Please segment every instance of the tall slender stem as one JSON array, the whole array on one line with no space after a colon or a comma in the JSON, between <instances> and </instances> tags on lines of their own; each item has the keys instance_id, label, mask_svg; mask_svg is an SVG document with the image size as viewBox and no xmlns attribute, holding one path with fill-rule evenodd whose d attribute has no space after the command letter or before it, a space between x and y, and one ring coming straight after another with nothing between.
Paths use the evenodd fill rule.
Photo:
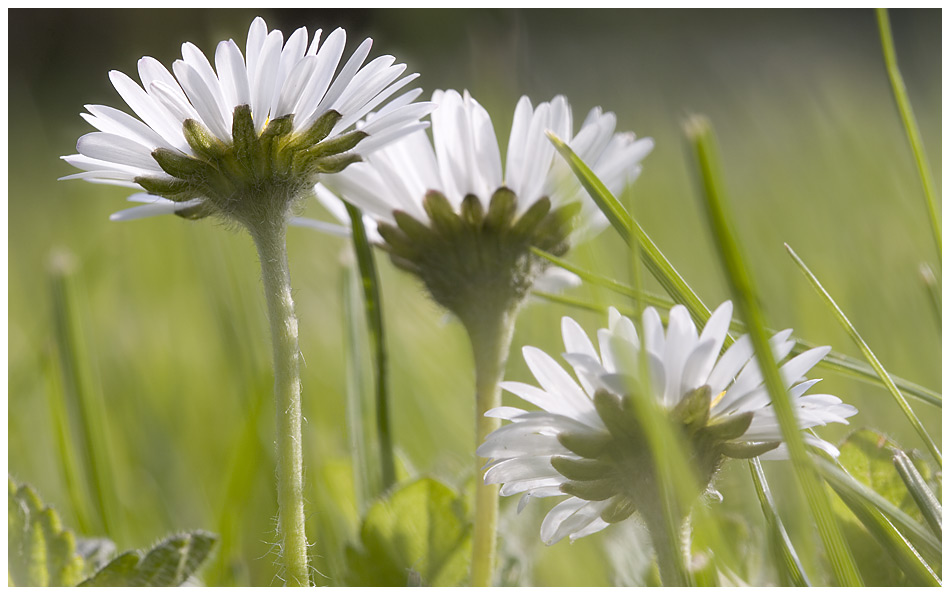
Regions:
<instances>
[{"instance_id":1,"label":"tall slender stem","mask_svg":"<svg viewBox=\"0 0 950 595\"><path fill-rule=\"evenodd\" d=\"M263 285L268 307L274 355L278 469L278 529L286 584L290 586L309 586L309 571L304 513L301 390L299 370L298 326L292 297L286 247L286 221L282 218L276 221L268 220L256 226L248 226L257 248L261 264Z\"/></svg>"},{"instance_id":2,"label":"tall slender stem","mask_svg":"<svg viewBox=\"0 0 950 595\"><path fill-rule=\"evenodd\" d=\"M474 355L476 379L476 445L482 444L489 433L500 427L500 419L484 417L485 412L501 405L501 391L499 384L503 378L514 326L515 313L500 309L485 308L493 314L480 316L466 324ZM496 533L498 513L498 486L485 484L482 480L482 468L487 461L479 457L476 461L475 521L474 525L471 576L471 586L492 586L496 553Z\"/></svg>"}]
</instances>

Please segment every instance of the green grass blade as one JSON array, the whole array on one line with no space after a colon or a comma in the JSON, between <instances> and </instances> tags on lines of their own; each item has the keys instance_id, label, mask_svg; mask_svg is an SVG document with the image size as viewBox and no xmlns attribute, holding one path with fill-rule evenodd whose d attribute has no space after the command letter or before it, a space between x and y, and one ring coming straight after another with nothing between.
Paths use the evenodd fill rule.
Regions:
<instances>
[{"instance_id":1,"label":"green grass blade","mask_svg":"<svg viewBox=\"0 0 950 595\"><path fill-rule=\"evenodd\" d=\"M925 288L933 310L937 324L938 333L940 329L940 323L942 319L942 308L941 287L931 266L926 263L921 263L919 270L921 280Z\"/></svg>"},{"instance_id":2,"label":"green grass blade","mask_svg":"<svg viewBox=\"0 0 950 595\"><path fill-rule=\"evenodd\" d=\"M819 473L835 491L841 491L862 501L872 508L887 516L913 543L919 552L931 563L940 564L942 547L940 542L929 529L925 527L889 501L853 477L844 470L839 463L826 460L822 458L815 458L814 462Z\"/></svg>"},{"instance_id":3,"label":"green grass blade","mask_svg":"<svg viewBox=\"0 0 950 595\"><path fill-rule=\"evenodd\" d=\"M83 455L83 467L86 486L92 492L93 508L97 514L99 530L113 539L122 528L117 518L119 507L109 454L110 450L104 426L105 412L100 393L94 382L92 358L87 348L78 301L79 290L76 286L73 258L69 254L59 253L52 256L49 281L52 296L54 331L59 365L62 375L62 388L67 398L70 416L80 443L74 447Z\"/></svg>"},{"instance_id":4,"label":"green grass blade","mask_svg":"<svg viewBox=\"0 0 950 595\"><path fill-rule=\"evenodd\" d=\"M639 244L640 254L649 271L676 302L685 306L697 324L704 325L710 314L709 310L641 227L583 161L562 141L552 133L548 132L549 137L577 177L614 228L628 245L635 241Z\"/></svg>"},{"instance_id":5,"label":"green grass blade","mask_svg":"<svg viewBox=\"0 0 950 595\"><path fill-rule=\"evenodd\" d=\"M591 272L541 250L533 249L534 253L555 265L576 274L583 280L615 292L619 295L639 300L648 305L653 306L663 311L667 311L676 303L667 298L644 291L638 292L633 288L617 281ZM837 371L876 385L884 386L883 382L875 371L867 364L857 359L832 350L817 366L822 368ZM941 395L927 388L900 377L890 376L895 384L909 395L922 401L938 407L942 406ZM540 291L534 294L547 300L587 310L602 312L603 308L578 299L551 295ZM797 355L817 346L796 337L796 344L791 355ZM730 325L735 332L740 334L745 332L745 325L734 319ZM777 331L767 329L771 335Z\"/></svg>"},{"instance_id":6,"label":"green grass blade","mask_svg":"<svg viewBox=\"0 0 950 595\"><path fill-rule=\"evenodd\" d=\"M861 586L863 583L850 550L833 515L827 495L814 472L786 390L770 347L764 316L750 271L746 266L728 214L714 135L709 122L704 118L694 117L686 124L687 133L695 148L708 217L736 304L737 310L747 323L750 338L755 348L756 356L798 479L815 520L838 584L842 586Z\"/></svg>"},{"instance_id":7,"label":"green grass blade","mask_svg":"<svg viewBox=\"0 0 950 595\"><path fill-rule=\"evenodd\" d=\"M937 249L938 262L942 257L942 239L941 226L934 186L918 125L898 66L887 8L877 8L876 13L885 63L899 113L913 153L927 204L928 212Z\"/></svg>"},{"instance_id":8,"label":"green grass blade","mask_svg":"<svg viewBox=\"0 0 950 595\"><path fill-rule=\"evenodd\" d=\"M909 579L914 582L914 586L941 586L939 578L911 544L881 512L846 492L839 489L834 490L859 521L887 552Z\"/></svg>"},{"instance_id":9,"label":"green grass blade","mask_svg":"<svg viewBox=\"0 0 950 595\"><path fill-rule=\"evenodd\" d=\"M925 519L937 538L942 540L942 508L941 504L906 453L898 449L893 449L893 463Z\"/></svg>"},{"instance_id":10,"label":"green grass blade","mask_svg":"<svg viewBox=\"0 0 950 595\"><path fill-rule=\"evenodd\" d=\"M771 548L776 555L775 565L787 580L790 586L803 587L811 586L804 569L792 544L785 528L778 514L760 462L758 458L749 460L749 465L757 495L765 518L770 539L775 547Z\"/></svg>"},{"instance_id":11,"label":"green grass blade","mask_svg":"<svg viewBox=\"0 0 950 595\"><path fill-rule=\"evenodd\" d=\"M382 317L382 305L377 272L374 255L363 224L361 211L350 203L345 203L351 222L353 242L361 275L367 319L373 345L373 354L375 363L376 403L376 425L378 434L382 480L382 489L386 490L395 483L395 466L388 396L388 361Z\"/></svg>"},{"instance_id":12,"label":"green grass blade","mask_svg":"<svg viewBox=\"0 0 950 595\"><path fill-rule=\"evenodd\" d=\"M69 414L66 397L61 384L62 373L58 368L55 356L51 349L44 353L42 363L44 376L48 385L47 395L56 444L57 455L72 510L77 522L77 528L80 534L90 534L93 526L88 512L88 503L83 491L79 472L80 466L75 453L68 420Z\"/></svg>"},{"instance_id":13,"label":"green grass blade","mask_svg":"<svg viewBox=\"0 0 950 595\"><path fill-rule=\"evenodd\" d=\"M824 300L849 335L878 375L917 433L924 442L937 462L942 466L942 456L938 447L923 427L920 421L880 362L843 312L812 272L791 247L785 244L787 251L814 288Z\"/></svg>"},{"instance_id":14,"label":"green grass blade","mask_svg":"<svg viewBox=\"0 0 950 595\"><path fill-rule=\"evenodd\" d=\"M362 515L383 490L379 458L373 454L377 442L367 433L367 428L372 426L371 392L363 372L369 348L366 344L366 331L361 322L363 314L361 304L363 299L360 287L361 279L355 263L351 261L342 266L342 278L344 331L343 335L346 375L346 432L348 445L351 452L356 508Z\"/></svg>"}]
</instances>

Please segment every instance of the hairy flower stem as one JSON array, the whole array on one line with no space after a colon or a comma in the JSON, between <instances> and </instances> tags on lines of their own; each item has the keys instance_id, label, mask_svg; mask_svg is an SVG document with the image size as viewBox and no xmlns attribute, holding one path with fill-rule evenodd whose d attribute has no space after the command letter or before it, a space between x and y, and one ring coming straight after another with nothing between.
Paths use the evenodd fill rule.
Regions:
<instances>
[{"instance_id":1,"label":"hairy flower stem","mask_svg":"<svg viewBox=\"0 0 950 595\"><path fill-rule=\"evenodd\" d=\"M263 285L268 307L274 353L278 470L278 533L281 544L282 563L285 569L284 581L290 586L309 586L309 571L304 513L301 390L299 370L298 327L291 291L286 245L286 219L280 218L269 218L254 225L247 225L256 245L261 264Z\"/></svg>"},{"instance_id":2,"label":"hairy flower stem","mask_svg":"<svg viewBox=\"0 0 950 595\"><path fill-rule=\"evenodd\" d=\"M488 434L500 427L500 419L484 417L487 411L501 405L501 390L499 384L503 378L514 327L515 313L505 308L486 308L483 314L463 321L468 332L474 355L476 380L476 445L484 443ZM471 586L492 586L496 553L496 533L499 503L498 485L486 485L482 479L483 467L488 460L479 457L476 461L476 474L475 515L471 571Z\"/></svg>"},{"instance_id":3,"label":"hairy flower stem","mask_svg":"<svg viewBox=\"0 0 950 595\"><path fill-rule=\"evenodd\" d=\"M687 567L689 556L690 533L691 529L689 519L685 519L675 528L668 525L668 519L662 514L652 514L645 511L641 511L645 523L647 527L656 553L661 582L664 587L677 587L692 586Z\"/></svg>"}]
</instances>

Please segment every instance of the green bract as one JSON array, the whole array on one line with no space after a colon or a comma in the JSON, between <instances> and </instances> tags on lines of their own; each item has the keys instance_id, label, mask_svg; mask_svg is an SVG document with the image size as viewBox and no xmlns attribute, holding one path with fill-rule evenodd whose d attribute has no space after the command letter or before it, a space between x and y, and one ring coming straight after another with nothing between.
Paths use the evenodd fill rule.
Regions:
<instances>
[{"instance_id":1,"label":"green bract","mask_svg":"<svg viewBox=\"0 0 950 595\"><path fill-rule=\"evenodd\" d=\"M156 148L151 156L171 178L139 176L133 180L152 194L177 202L181 202L201 197L207 199L197 206L177 211L178 215L192 220L216 214L243 223L284 216L296 200L307 195L316 183L319 174L337 172L360 159L359 155L350 152L367 134L361 131L354 131L326 140L333 127L342 118L339 113L331 110L320 117L307 130L292 134L294 114L269 120L260 133L256 134L250 107L242 104L234 109L231 144L225 143L196 120L184 120L183 129L185 138L195 155L191 156L166 148Z\"/></svg>"},{"instance_id":2,"label":"green bract","mask_svg":"<svg viewBox=\"0 0 950 595\"><path fill-rule=\"evenodd\" d=\"M547 196L537 200L521 216L517 215L517 196L509 188L501 187L494 192L486 209L477 196L470 194L463 199L459 212L455 212L445 195L438 191L429 191L422 202L430 221L424 223L401 211L394 211L395 226L380 222L379 231L395 265L416 275L424 282L434 299L467 323L477 323L482 311L506 312L516 308L526 295L532 284L549 263L531 251L536 248L558 255L566 253L572 221L580 209L580 203L574 202L553 210Z\"/></svg>"}]
</instances>

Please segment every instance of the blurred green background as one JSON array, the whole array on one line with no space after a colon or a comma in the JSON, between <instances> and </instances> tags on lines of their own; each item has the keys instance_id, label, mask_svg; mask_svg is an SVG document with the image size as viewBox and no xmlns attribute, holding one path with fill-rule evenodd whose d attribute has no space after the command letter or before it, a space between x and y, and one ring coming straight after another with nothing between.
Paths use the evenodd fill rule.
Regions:
<instances>
[{"instance_id":1,"label":"blurred green background","mask_svg":"<svg viewBox=\"0 0 950 595\"><path fill-rule=\"evenodd\" d=\"M189 40L211 55L218 40L232 37L243 47L248 25L257 13L286 34L300 26L348 29L348 52L366 35L375 38L373 55L388 53L407 63L424 89L467 88L489 110L504 147L516 98L525 93L536 103L563 92L572 103L576 123L596 104L617 113L620 129L655 138L656 148L629 196L645 229L709 306L729 297L700 207L682 123L688 113L707 113L717 130L738 232L751 260L771 325L852 355L860 355L782 249L787 241L814 270L890 372L939 391L941 381L941 329L917 272L921 262L938 266L918 178L890 92L872 11L280 10L9 10L9 471L59 509L67 525L103 534L82 472L70 479L85 459L76 410L58 364L51 260L72 262L67 286L74 310L93 448L98 448L109 534L119 548L142 547L177 529L206 528L224 537L204 577L208 584L272 585L275 505L270 350L256 255L248 236L206 221L193 223L170 217L111 224L107 215L125 206L126 189L55 179L75 172L57 157L73 153L76 139L92 129L78 116L84 104L97 103L127 109L107 79L110 68L134 75L138 57L150 54L169 66ZM345 416L342 279L350 248L343 240L294 228L288 240L301 332L310 535L320 582L339 585L339 552L357 526ZM390 353L395 440L407 474L427 474L462 489L471 478L473 440L473 373L464 331L424 296L416 282L379 258ZM545 548L537 537L540 518L551 502L536 503L515 518L513 498L503 503L504 550L521 550L505 580L537 585L609 585L620 579L601 549L625 530L617 527L578 542ZM941 18L937 10L891 11L900 64L939 185L941 156ZM922 446L884 389L826 373L819 388L859 407L851 427L875 426L911 449ZM536 302L520 315L507 378L532 381L518 350L527 343L560 354L559 319L567 313L592 332L605 321L597 315ZM787 462L765 466L791 534L809 569L821 576L811 521L790 482ZM759 544L763 523L744 464L727 464L717 483L726 500L717 505ZM630 264L622 242L609 230L568 257L587 268L625 281ZM70 411L72 463L57 445L57 414ZM940 440L940 409L911 401L929 430ZM571 294L608 305L620 299L594 287L580 287ZM833 440L844 436L845 427L828 427L819 433ZM312 200L305 214L324 216Z\"/></svg>"}]
</instances>

